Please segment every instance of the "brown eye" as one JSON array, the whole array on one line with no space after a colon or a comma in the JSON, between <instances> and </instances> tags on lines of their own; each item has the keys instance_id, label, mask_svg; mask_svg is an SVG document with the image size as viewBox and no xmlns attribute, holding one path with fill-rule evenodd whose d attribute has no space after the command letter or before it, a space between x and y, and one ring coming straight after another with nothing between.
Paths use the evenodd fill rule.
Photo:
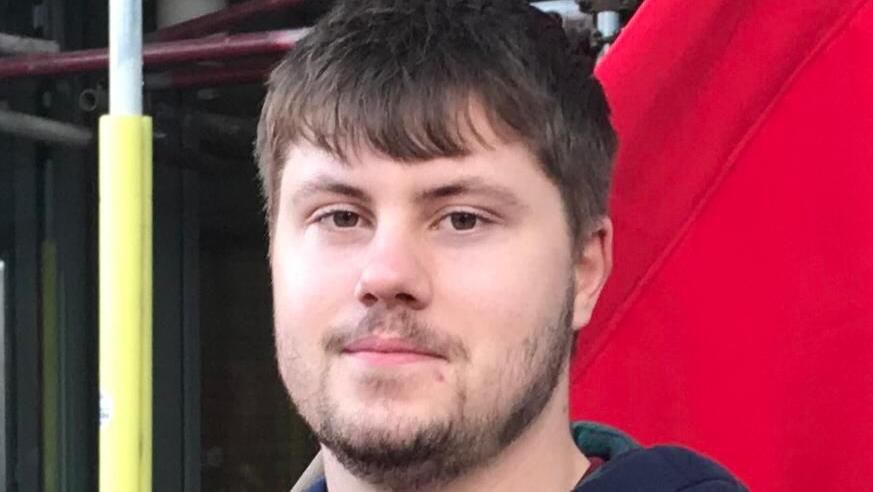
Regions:
<instances>
[{"instance_id":1,"label":"brown eye","mask_svg":"<svg viewBox=\"0 0 873 492\"><path fill-rule=\"evenodd\" d=\"M479 217L474 214L462 212L458 212L450 214L451 223L453 228L460 231L471 230L478 224Z\"/></svg>"},{"instance_id":2,"label":"brown eye","mask_svg":"<svg viewBox=\"0 0 873 492\"><path fill-rule=\"evenodd\" d=\"M333 224L332 225L338 228L353 228L357 226L360 220L360 216L354 212L344 211L338 211L331 214Z\"/></svg>"}]
</instances>

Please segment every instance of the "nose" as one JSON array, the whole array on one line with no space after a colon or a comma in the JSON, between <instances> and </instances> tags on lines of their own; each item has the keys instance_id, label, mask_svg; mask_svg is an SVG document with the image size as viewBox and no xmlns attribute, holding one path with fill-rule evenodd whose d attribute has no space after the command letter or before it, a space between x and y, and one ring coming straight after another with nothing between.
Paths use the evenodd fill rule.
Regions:
<instances>
[{"instance_id":1,"label":"nose","mask_svg":"<svg viewBox=\"0 0 873 492\"><path fill-rule=\"evenodd\" d=\"M370 244L367 261L362 270L355 291L355 297L368 308L381 302L388 308L398 306L418 310L425 308L431 302L432 294L431 280L421 259L422 251L414 239L394 232L377 232Z\"/></svg>"}]
</instances>

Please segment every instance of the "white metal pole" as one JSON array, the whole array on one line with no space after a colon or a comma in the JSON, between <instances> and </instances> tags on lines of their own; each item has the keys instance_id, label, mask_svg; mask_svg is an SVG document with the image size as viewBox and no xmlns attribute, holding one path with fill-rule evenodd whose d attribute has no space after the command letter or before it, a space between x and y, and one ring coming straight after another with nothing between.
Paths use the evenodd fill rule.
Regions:
<instances>
[{"instance_id":1,"label":"white metal pole","mask_svg":"<svg viewBox=\"0 0 873 492\"><path fill-rule=\"evenodd\" d=\"M617 34L621 26L620 16L619 12L613 11L605 11L596 13L596 25L597 29L604 38L611 38ZM606 43L598 57L601 58L606 55L611 46L611 43Z\"/></svg>"},{"instance_id":2,"label":"white metal pole","mask_svg":"<svg viewBox=\"0 0 873 492\"><path fill-rule=\"evenodd\" d=\"M143 66L142 59L142 7L141 0L110 0L109 13L109 80L110 84L109 99L109 113L116 115L142 115Z\"/></svg>"},{"instance_id":3,"label":"white metal pole","mask_svg":"<svg viewBox=\"0 0 873 492\"><path fill-rule=\"evenodd\" d=\"M619 12L613 11L605 11L601 12L598 12L596 18L597 27L604 37L610 37L615 35L618 31L620 27L620 16Z\"/></svg>"}]
</instances>

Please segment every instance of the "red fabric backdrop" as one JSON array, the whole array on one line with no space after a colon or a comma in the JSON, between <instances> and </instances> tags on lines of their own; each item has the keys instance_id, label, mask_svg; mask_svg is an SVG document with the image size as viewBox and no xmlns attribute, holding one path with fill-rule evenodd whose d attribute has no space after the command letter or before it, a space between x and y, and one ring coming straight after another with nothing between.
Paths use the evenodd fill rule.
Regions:
<instances>
[{"instance_id":1,"label":"red fabric backdrop","mask_svg":"<svg viewBox=\"0 0 873 492\"><path fill-rule=\"evenodd\" d=\"M724 463L756 491L873 491L873 0L713 0L705 2L646 0L598 70L612 105L614 121L622 141L616 172L612 210L616 226L616 267L592 324L583 331L573 368L572 417L604 421L627 430L644 443L677 442L694 447Z\"/></svg>"}]
</instances>

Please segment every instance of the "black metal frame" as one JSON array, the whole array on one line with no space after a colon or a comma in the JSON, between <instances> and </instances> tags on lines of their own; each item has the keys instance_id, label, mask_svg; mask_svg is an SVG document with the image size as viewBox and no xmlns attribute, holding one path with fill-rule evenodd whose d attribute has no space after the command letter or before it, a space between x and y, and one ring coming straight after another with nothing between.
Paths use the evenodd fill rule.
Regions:
<instances>
[{"instance_id":1,"label":"black metal frame","mask_svg":"<svg viewBox=\"0 0 873 492\"><path fill-rule=\"evenodd\" d=\"M198 236L199 229L197 184L198 178L194 172L163 166L155 166L154 227L154 285L161 287L154 290L154 366L153 370L154 396L153 489L163 491L200 491L200 370Z\"/></svg>"}]
</instances>

